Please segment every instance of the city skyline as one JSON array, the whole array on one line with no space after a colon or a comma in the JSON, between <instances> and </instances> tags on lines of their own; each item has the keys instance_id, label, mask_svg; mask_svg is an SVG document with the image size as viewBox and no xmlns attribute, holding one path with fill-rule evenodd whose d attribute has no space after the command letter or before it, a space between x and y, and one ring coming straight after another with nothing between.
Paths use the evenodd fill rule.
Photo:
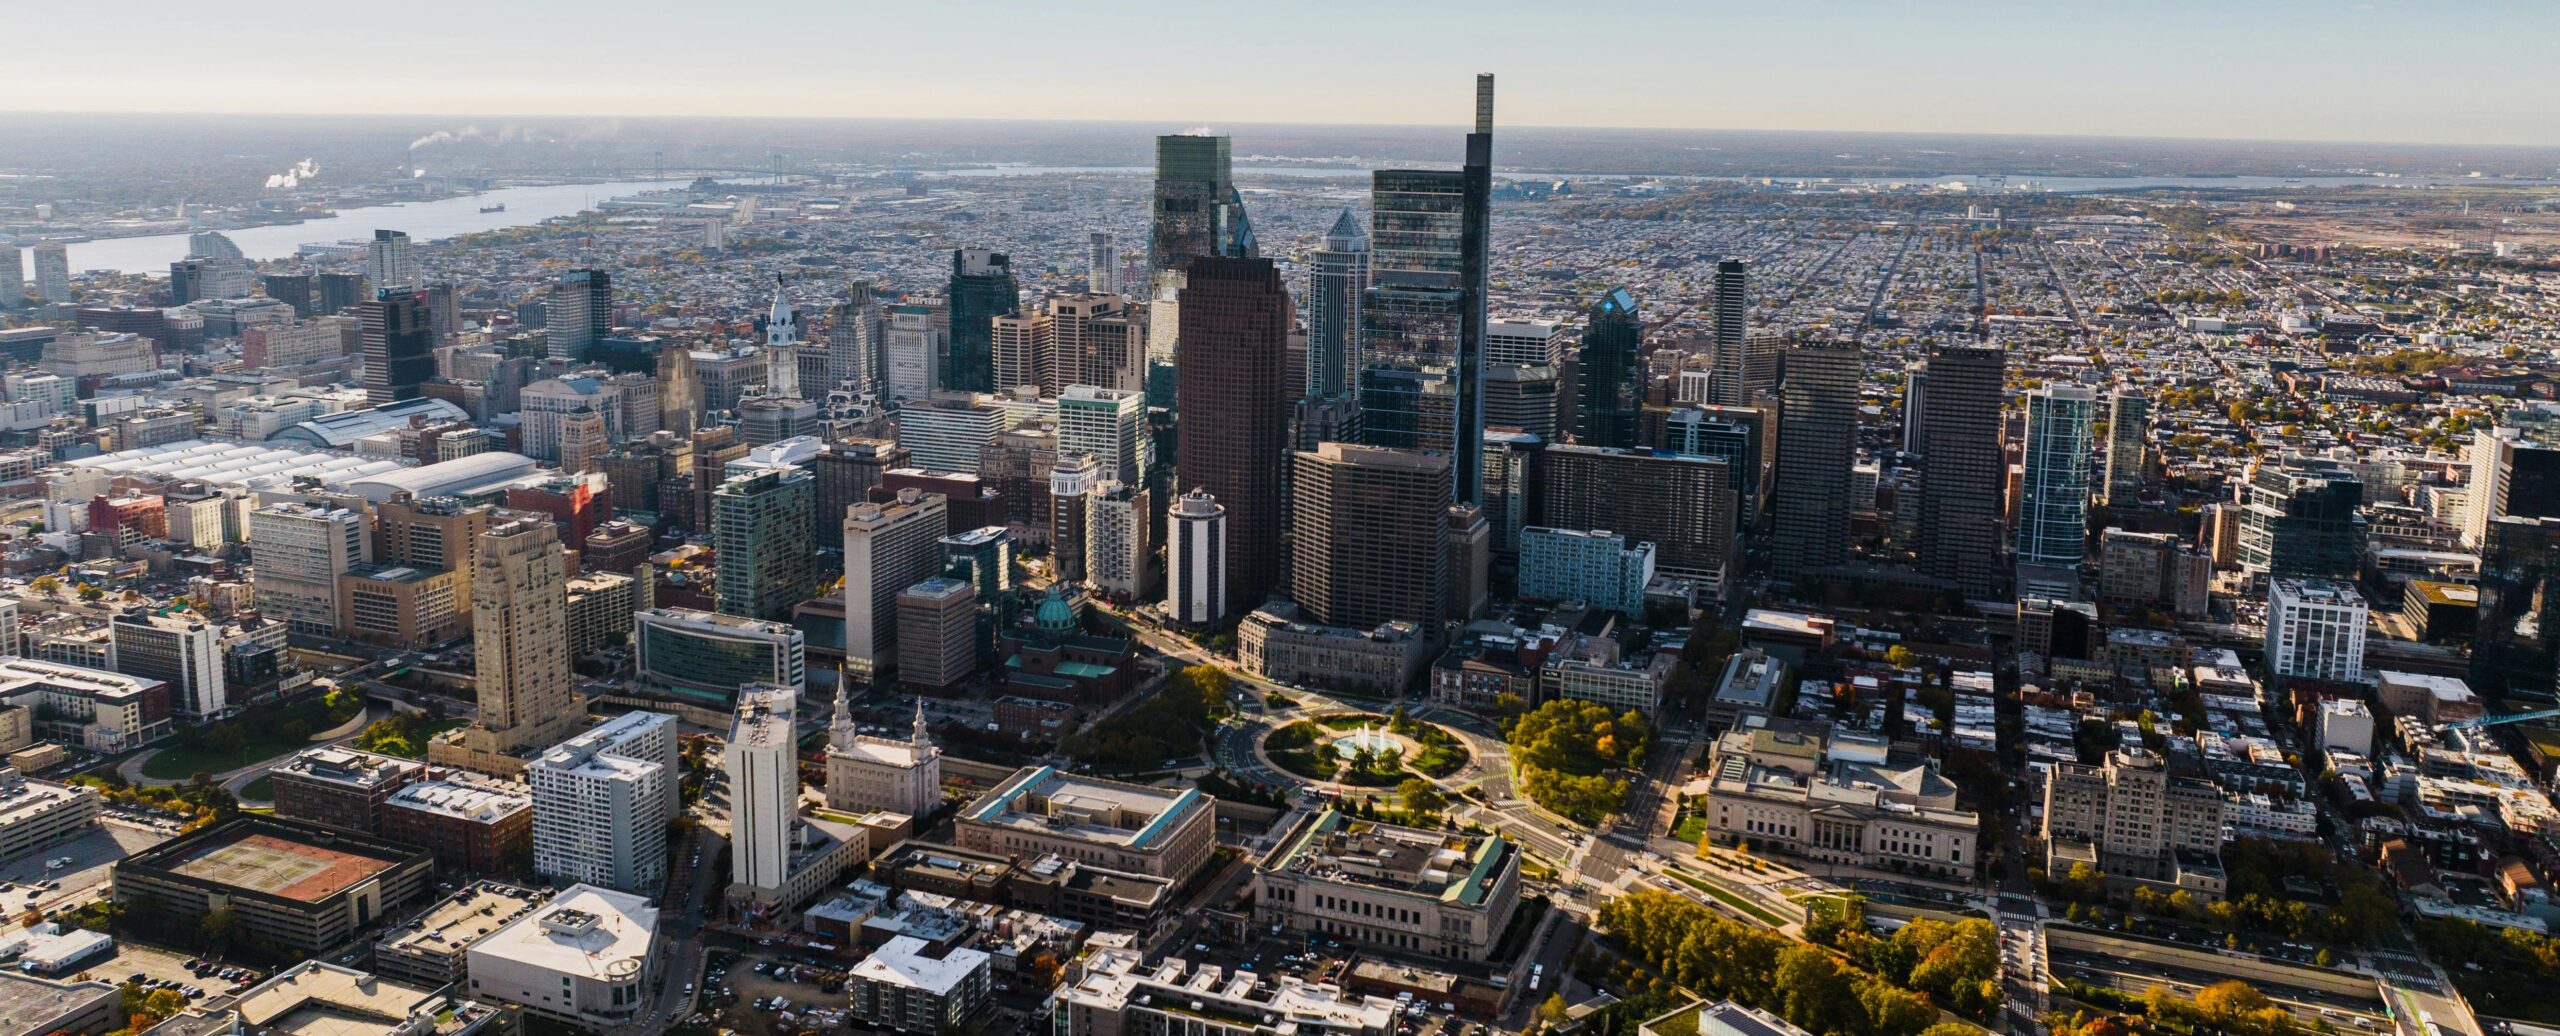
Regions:
<instances>
[{"instance_id":1,"label":"city skyline","mask_svg":"<svg viewBox=\"0 0 2560 1036\"><path fill-rule=\"evenodd\" d=\"M787 28L793 38L899 40L839 63L705 61L693 34L625 38L609 67L529 60L549 39L633 13L580 2L528 9L467 0L441 19L402 28L409 48L438 62L433 78L379 62L358 36L323 18L206 24L183 38L139 39L109 73L73 48L27 52L8 111L344 114L502 118L737 116L1163 121L1171 128L1200 124L1448 125L1465 113L1439 83L1484 70L1506 75L1506 124L1521 127L1772 130L2517 145L2560 139L2560 74L2531 61L2484 61L2470 27L2494 21L2508 39L2560 30L2560 11L2504 2L2457 19L2416 19L2404 4L2277 2L2226 10L2183 1L2096 13L2017 4L1848 5L1847 14L1604 1L1571 11L1575 32L1607 43L1582 54L1553 48L1554 12L1511 2L1447 9L1357 11L1361 33L1337 31L1355 11L1334 1L1220 13L1229 26L1217 48L1184 45L1194 21L1169 5L1144 4L1105 21L1016 8L993 15L1037 30L937 46L932 9L767 2L746 12L747 23ZM229 92L204 91L198 59L235 43L292 61L224 73ZM2463 76L2306 76L2284 54L2317 54L2326 68L2462 67ZM1082 42L1123 56L1065 77L1047 76L1048 56ZM28 39L75 33L81 16L65 8L13 14ZM2284 50L2259 53L2196 45L2211 39L2283 39Z\"/></svg>"}]
</instances>

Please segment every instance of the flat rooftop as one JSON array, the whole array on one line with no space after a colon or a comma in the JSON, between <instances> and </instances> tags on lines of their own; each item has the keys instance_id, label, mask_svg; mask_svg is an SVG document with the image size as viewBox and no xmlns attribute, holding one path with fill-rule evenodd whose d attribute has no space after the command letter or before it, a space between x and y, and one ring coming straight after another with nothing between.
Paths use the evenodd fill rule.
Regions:
<instances>
[{"instance_id":1,"label":"flat rooftop","mask_svg":"<svg viewBox=\"0 0 2560 1036\"><path fill-rule=\"evenodd\" d=\"M966 948L952 948L939 957L926 955L929 945L922 939L903 935L891 939L854 967L851 973L857 979L924 990L936 995L948 995L974 971L988 966L991 956L983 951Z\"/></svg>"},{"instance_id":2,"label":"flat rooftop","mask_svg":"<svg viewBox=\"0 0 2560 1036\"><path fill-rule=\"evenodd\" d=\"M443 956L463 951L539 904L543 894L533 890L485 882L464 888L430 907L425 913L395 930L395 934L377 945L392 951Z\"/></svg>"},{"instance_id":3,"label":"flat rooftop","mask_svg":"<svg viewBox=\"0 0 2560 1036\"><path fill-rule=\"evenodd\" d=\"M308 960L243 993L235 1006L244 1021L261 1032L287 1033L299 1036L367 1036L390 1033L414 1014L439 1010L446 1001L435 991L392 981L362 971Z\"/></svg>"},{"instance_id":4,"label":"flat rooftop","mask_svg":"<svg viewBox=\"0 0 2560 1036\"><path fill-rule=\"evenodd\" d=\"M310 903L325 899L393 868L404 861L388 854L356 851L298 841L265 831L243 828L212 842L195 846L163 867L174 873L251 891Z\"/></svg>"},{"instance_id":5,"label":"flat rooftop","mask_svg":"<svg viewBox=\"0 0 2560 1036\"><path fill-rule=\"evenodd\" d=\"M1121 842L1133 848L1145 849L1191 811L1205 806L1211 801L1195 788L1169 789L1131 784L1072 774L1045 766L1024 769L964 811L962 820L1006 826L1054 830L1092 840ZM1073 818L1117 815L1118 824L1081 822Z\"/></svg>"},{"instance_id":6,"label":"flat rooftop","mask_svg":"<svg viewBox=\"0 0 2560 1036\"><path fill-rule=\"evenodd\" d=\"M58 983L20 974L11 969L0 972L0 1031L14 1033L39 1031L79 1005L100 997L113 998L118 992L103 981L72 984Z\"/></svg>"},{"instance_id":7,"label":"flat rooftop","mask_svg":"<svg viewBox=\"0 0 2560 1036\"><path fill-rule=\"evenodd\" d=\"M1502 837L1442 832L1360 820L1330 809L1308 825L1303 836L1288 843L1267 861L1266 870L1283 870L1324 881L1363 886L1476 906L1487 898L1510 847Z\"/></svg>"},{"instance_id":8,"label":"flat rooftop","mask_svg":"<svg viewBox=\"0 0 2560 1036\"><path fill-rule=\"evenodd\" d=\"M609 977L609 969L628 961L645 961L651 953L659 911L642 897L582 884L571 886L482 939L468 951L561 974L602 980Z\"/></svg>"}]
</instances>

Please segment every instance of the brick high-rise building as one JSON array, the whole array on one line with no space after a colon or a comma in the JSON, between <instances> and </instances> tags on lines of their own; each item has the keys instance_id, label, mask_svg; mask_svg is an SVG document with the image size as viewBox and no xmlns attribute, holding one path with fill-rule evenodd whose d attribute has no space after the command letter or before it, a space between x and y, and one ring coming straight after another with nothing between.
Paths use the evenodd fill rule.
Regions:
<instances>
[{"instance_id":1,"label":"brick high-rise building","mask_svg":"<svg viewBox=\"0 0 2560 1036\"><path fill-rule=\"evenodd\" d=\"M472 582L478 714L466 740L476 751L512 755L557 744L577 732L585 713L574 691L566 623L566 582L557 528L546 516L501 512L478 539Z\"/></svg>"},{"instance_id":2,"label":"brick high-rise building","mask_svg":"<svg viewBox=\"0 0 2560 1036\"><path fill-rule=\"evenodd\" d=\"M1180 426L1176 463L1180 492L1207 491L1227 508L1227 606L1230 613L1258 605L1279 579L1280 469L1286 448L1290 404L1300 389L1288 379L1287 342L1295 315L1278 271L1268 259L1201 257L1192 261L1181 297L1177 376L1180 412L1204 417Z\"/></svg>"}]
</instances>

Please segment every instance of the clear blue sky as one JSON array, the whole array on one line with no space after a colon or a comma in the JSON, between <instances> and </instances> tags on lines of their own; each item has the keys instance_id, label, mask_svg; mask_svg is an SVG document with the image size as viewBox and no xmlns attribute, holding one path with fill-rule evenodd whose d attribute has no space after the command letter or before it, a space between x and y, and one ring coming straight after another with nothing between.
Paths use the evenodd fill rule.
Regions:
<instances>
[{"instance_id":1,"label":"clear blue sky","mask_svg":"<svg viewBox=\"0 0 2560 1036\"><path fill-rule=\"evenodd\" d=\"M436 0L421 4L132 0L109 5L33 0L0 14L9 62L0 108L23 110L1089 118L1181 123L1445 123L1466 118L1472 72L1500 74L1502 122L1529 125L2039 133L2560 145L2560 5L2542 0L2313 0L1950 2L1939 0L1656 0L1178 0L883 2L871 0Z\"/></svg>"}]
</instances>

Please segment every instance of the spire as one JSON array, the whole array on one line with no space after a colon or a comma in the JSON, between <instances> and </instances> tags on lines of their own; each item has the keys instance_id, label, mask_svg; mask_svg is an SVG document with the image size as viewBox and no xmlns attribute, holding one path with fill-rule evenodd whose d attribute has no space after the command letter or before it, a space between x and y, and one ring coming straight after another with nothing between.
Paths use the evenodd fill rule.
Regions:
<instances>
[{"instance_id":1,"label":"spire","mask_svg":"<svg viewBox=\"0 0 2560 1036\"><path fill-rule=\"evenodd\" d=\"M920 696L917 701L913 724L911 741L918 749L929 748L932 744Z\"/></svg>"},{"instance_id":2,"label":"spire","mask_svg":"<svg viewBox=\"0 0 2560 1036\"><path fill-rule=\"evenodd\" d=\"M775 278L775 293L767 323L768 345L783 346L797 344L796 317L786 297L782 277L777 274Z\"/></svg>"},{"instance_id":3,"label":"spire","mask_svg":"<svg viewBox=\"0 0 2560 1036\"><path fill-rule=\"evenodd\" d=\"M834 710L830 726L830 746L840 750L850 750L857 730L850 711L848 695L840 682L834 702Z\"/></svg>"},{"instance_id":4,"label":"spire","mask_svg":"<svg viewBox=\"0 0 2560 1036\"><path fill-rule=\"evenodd\" d=\"M1367 247L1365 232L1347 206L1339 214L1337 219L1325 236L1325 247L1329 250L1338 252L1365 251Z\"/></svg>"}]
</instances>

